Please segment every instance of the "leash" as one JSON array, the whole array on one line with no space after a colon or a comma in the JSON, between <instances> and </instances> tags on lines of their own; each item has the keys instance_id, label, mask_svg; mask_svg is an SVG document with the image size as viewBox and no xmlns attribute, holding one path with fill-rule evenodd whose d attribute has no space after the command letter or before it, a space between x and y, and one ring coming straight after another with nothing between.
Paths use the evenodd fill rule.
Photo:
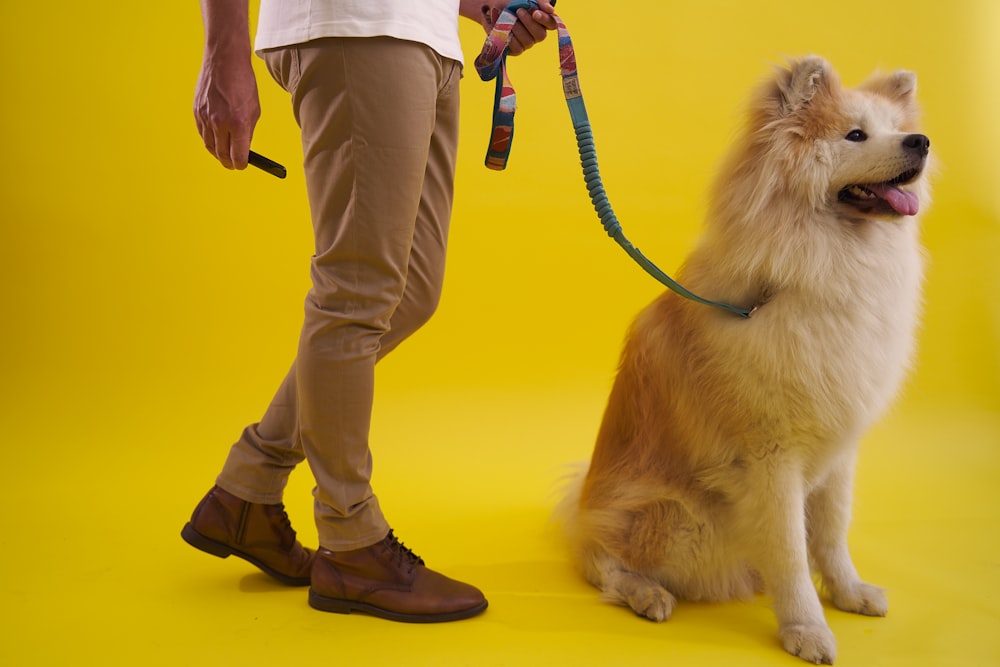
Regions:
<instances>
[{"instance_id":1,"label":"leash","mask_svg":"<svg viewBox=\"0 0 1000 667\"><path fill-rule=\"evenodd\" d=\"M748 319L757 308L743 308L703 298L686 289L652 263L626 238L609 202L600 176L590 123L580 87L574 48L567 27L557 15L552 15L557 24L560 65L564 93L576 136L584 179L593 205L607 234L612 238L649 274L671 290L688 299L725 310ZM517 21L516 11L521 8L532 10L539 8L536 0L514 0L507 6L496 20L480 54L474 62L482 81L496 80L492 131L485 161L487 168L503 171L509 158L514 130L514 115L516 108L516 95L507 73L506 61L512 29Z\"/></svg>"}]
</instances>

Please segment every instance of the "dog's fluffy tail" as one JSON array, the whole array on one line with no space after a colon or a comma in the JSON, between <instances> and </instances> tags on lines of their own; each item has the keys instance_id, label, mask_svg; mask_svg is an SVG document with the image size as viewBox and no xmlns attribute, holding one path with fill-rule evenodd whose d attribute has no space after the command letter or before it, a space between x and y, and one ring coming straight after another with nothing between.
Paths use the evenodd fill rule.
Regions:
<instances>
[{"instance_id":1,"label":"dog's fluffy tail","mask_svg":"<svg viewBox=\"0 0 1000 667\"><path fill-rule=\"evenodd\" d=\"M559 529L560 533L566 538L571 538L575 532L579 511L579 506L583 485L590 465L586 462L582 461L566 465L564 473L557 479L555 493L559 499L552 513L550 522Z\"/></svg>"}]
</instances>

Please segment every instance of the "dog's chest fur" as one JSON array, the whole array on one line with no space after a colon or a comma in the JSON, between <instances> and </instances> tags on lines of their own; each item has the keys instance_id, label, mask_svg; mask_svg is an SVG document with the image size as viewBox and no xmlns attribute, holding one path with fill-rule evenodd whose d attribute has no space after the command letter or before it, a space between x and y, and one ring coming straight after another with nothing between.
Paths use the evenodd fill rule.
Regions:
<instances>
[{"instance_id":1,"label":"dog's chest fur","mask_svg":"<svg viewBox=\"0 0 1000 667\"><path fill-rule=\"evenodd\" d=\"M914 222L856 231L858 237L845 244L831 244L824 266L802 266L808 280L780 288L764 288L768 296L750 320L726 322L722 327L705 326L704 343L712 348L707 358L726 360L705 372L720 375L709 380L731 387L731 396L742 419L747 441L757 441L763 448L778 442L782 447L803 446L819 448L838 445L858 437L887 408L905 374L913 347L913 335L918 317L922 262ZM698 313L698 320L718 315Z\"/></svg>"}]
</instances>

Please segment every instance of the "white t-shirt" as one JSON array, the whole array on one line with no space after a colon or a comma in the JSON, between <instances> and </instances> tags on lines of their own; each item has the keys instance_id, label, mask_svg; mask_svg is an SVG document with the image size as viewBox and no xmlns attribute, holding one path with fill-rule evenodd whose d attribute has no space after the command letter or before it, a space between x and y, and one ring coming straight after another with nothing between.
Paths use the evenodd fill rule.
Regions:
<instances>
[{"instance_id":1,"label":"white t-shirt","mask_svg":"<svg viewBox=\"0 0 1000 667\"><path fill-rule=\"evenodd\" d=\"M458 31L459 0L261 0L255 44L257 50L297 44L324 37L363 37L386 36L425 44L441 55L462 62L462 53Z\"/></svg>"}]
</instances>

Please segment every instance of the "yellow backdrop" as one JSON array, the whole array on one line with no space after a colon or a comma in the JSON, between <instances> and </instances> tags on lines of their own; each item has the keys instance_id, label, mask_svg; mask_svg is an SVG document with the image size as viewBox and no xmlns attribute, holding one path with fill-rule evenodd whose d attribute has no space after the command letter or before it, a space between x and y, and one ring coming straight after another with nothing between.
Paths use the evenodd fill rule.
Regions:
<instances>
[{"instance_id":1,"label":"yellow backdrop","mask_svg":"<svg viewBox=\"0 0 1000 667\"><path fill-rule=\"evenodd\" d=\"M311 246L297 134L284 93L259 69L264 112L253 146L290 167L285 182L256 171L227 173L201 148L189 107L202 49L198 3L4 3L0 7L8 59L0 108L0 276L3 467L0 477L0 664L265 664L327 660L388 664L797 664L780 651L766 597L751 604L682 605L666 626L652 625L605 603L574 574L546 524L562 465L587 458L625 328L633 315L660 291L603 233L586 197L560 87L554 38L510 63L520 105L509 170L497 174L482 167L493 94L470 67L484 37L475 25L462 26L467 58L457 199L445 296L436 319L381 366L374 430L375 486L400 536L439 569L482 586L491 601L491 611L475 621L426 629L312 612L302 591L278 588L243 563L213 559L184 545L177 534L243 426L258 417L293 358ZM1000 472L1000 186L1000 3L989 0L802 3L789 0L607 3L563 0L557 8L572 32L606 187L629 238L669 273L694 243L712 171L736 126L748 89L786 56L816 53L828 57L850 85L879 68L916 70L928 134L941 165L924 234L930 257L925 322L916 370L898 407L864 442L852 543L863 575L890 589L890 617L867 620L828 610L844 665L1000 664L1000 542L997 537ZM294 474L286 502L302 539L313 543L309 471Z\"/></svg>"}]
</instances>

